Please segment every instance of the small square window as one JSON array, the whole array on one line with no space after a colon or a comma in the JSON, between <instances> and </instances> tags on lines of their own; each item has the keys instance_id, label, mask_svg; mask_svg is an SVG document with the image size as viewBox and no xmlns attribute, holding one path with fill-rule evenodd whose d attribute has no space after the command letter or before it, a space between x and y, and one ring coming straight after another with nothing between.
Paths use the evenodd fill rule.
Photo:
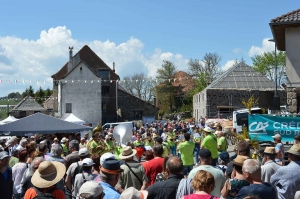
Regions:
<instances>
[{"instance_id":1,"label":"small square window","mask_svg":"<svg viewBox=\"0 0 300 199\"><path fill-rule=\"evenodd\" d=\"M68 113L72 113L72 103L66 103L66 111L64 112Z\"/></svg>"},{"instance_id":2,"label":"small square window","mask_svg":"<svg viewBox=\"0 0 300 199\"><path fill-rule=\"evenodd\" d=\"M109 93L110 87L108 86L102 86L101 90L102 88L102 95L108 95Z\"/></svg>"},{"instance_id":3,"label":"small square window","mask_svg":"<svg viewBox=\"0 0 300 199\"><path fill-rule=\"evenodd\" d=\"M99 76L103 79L110 79L110 71L108 70L98 70L98 76Z\"/></svg>"}]
</instances>

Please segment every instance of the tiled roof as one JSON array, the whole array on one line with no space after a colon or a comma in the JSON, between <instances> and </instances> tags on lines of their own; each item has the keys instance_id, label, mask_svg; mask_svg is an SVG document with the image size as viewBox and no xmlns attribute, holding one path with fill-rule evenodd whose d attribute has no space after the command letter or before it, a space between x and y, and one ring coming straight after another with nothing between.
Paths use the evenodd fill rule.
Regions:
<instances>
[{"instance_id":1,"label":"tiled roof","mask_svg":"<svg viewBox=\"0 0 300 199\"><path fill-rule=\"evenodd\" d=\"M54 96L52 95L46 100L45 100L43 104L44 104L44 108L47 109L53 109L54 101Z\"/></svg>"},{"instance_id":2,"label":"tiled roof","mask_svg":"<svg viewBox=\"0 0 300 199\"><path fill-rule=\"evenodd\" d=\"M278 23L293 22L300 22L300 9L296 9L298 10L295 10L286 14L283 15L271 20L271 23Z\"/></svg>"},{"instance_id":3,"label":"tiled roof","mask_svg":"<svg viewBox=\"0 0 300 199\"><path fill-rule=\"evenodd\" d=\"M182 91L186 92L193 88L194 88L196 82L190 75L185 72L181 71L178 71L178 72L174 74L175 81L172 82L172 85L175 86L181 86L183 87Z\"/></svg>"},{"instance_id":4,"label":"tiled roof","mask_svg":"<svg viewBox=\"0 0 300 199\"><path fill-rule=\"evenodd\" d=\"M43 108L39 103L35 101L35 99L30 96L28 96L26 97L14 107L15 108L11 110L12 112L15 111L45 111L47 110Z\"/></svg>"},{"instance_id":5,"label":"tiled roof","mask_svg":"<svg viewBox=\"0 0 300 199\"><path fill-rule=\"evenodd\" d=\"M89 46L86 45L76 53L77 54L73 56L73 63L75 67L80 61L80 60L86 63L93 72L97 75L97 71L100 69L109 69L113 75L114 77L111 76L111 79L119 79L119 76L99 57L91 50ZM63 79L68 73L68 61L56 74L52 75L52 78L55 78L56 80Z\"/></svg>"},{"instance_id":6,"label":"tiled roof","mask_svg":"<svg viewBox=\"0 0 300 199\"><path fill-rule=\"evenodd\" d=\"M275 84L260 73L256 71L251 67L247 65L243 62L241 62L232 67L225 72L221 75L214 81L208 86L207 85L206 89L253 89L272 90L275 89Z\"/></svg>"}]
</instances>

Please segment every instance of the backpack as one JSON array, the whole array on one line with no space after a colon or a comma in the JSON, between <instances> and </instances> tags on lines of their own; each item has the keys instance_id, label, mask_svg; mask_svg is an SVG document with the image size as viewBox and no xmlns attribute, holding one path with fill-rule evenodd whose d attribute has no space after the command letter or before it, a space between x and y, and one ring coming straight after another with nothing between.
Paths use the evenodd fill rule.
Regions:
<instances>
[{"instance_id":1,"label":"backpack","mask_svg":"<svg viewBox=\"0 0 300 199\"><path fill-rule=\"evenodd\" d=\"M82 173L82 165L78 165L80 164L77 162L77 166L74 171L72 178L72 184L74 184L76 175Z\"/></svg>"},{"instance_id":2,"label":"backpack","mask_svg":"<svg viewBox=\"0 0 300 199\"><path fill-rule=\"evenodd\" d=\"M47 193L44 193L42 192L38 189L34 187L32 188L36 191L37 195L38 196L36 196L32 199L55 199L55 197L56 196L52 195L53 191L57 190L56 189L55 187L52 188L47 191Z\"/></svg>"}]
</instances>

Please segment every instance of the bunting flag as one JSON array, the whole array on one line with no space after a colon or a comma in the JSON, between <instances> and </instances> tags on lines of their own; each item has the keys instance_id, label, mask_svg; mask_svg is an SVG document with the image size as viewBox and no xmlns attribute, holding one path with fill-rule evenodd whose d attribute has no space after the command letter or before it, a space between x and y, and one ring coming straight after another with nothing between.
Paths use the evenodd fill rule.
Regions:
<instances>
[{"instance_id":1,"label":"bunting flag","mask_svg":"<svg viewBox=\"0 0 300 199\"><path fill-rule=\"evenodd\" d=\"M178 82L186 80L193 79L195 80L199 78L199 77L194 76L192 77L182 77L178 78L162 79L156 79L158 78L151 79L147 78L141 79L115 80L99 79L95 79L73 80L27 80L23 79L19 80L15 79L16 80L6 79L0 79L0 86L1 84L10 83L20 84L22 83L27 84L25 83L30 83L35 82L33 83L39 84L43 83L45 83L43 84L56 82L61 83L92 83L96 82L100 83L101 82L105 82L109 81L111 83L115 82L120 83L124 82L123 83L130 81L131 82L137 82L135 83L142 82L150 81L155 82L162 82L166 81L171 82ZM240 77L253 76L260 75L260 73L243 73L245 74L235 75L227 75L227 77Z\"/></svg>"}]
</instances>

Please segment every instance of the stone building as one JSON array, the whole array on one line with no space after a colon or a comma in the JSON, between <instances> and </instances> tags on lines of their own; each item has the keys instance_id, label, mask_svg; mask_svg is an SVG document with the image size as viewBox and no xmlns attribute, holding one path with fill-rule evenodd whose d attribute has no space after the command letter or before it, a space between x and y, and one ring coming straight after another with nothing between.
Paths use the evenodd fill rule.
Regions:
<instances>
[{"instance_id":1,"label":"stone building","mask_svg":"<svg viewBox=\"0 0 300 199\"><path fill-rule=\"evenodd\" d=\"M281 51L286 51L286 68L287 84L286 82L287 99L286 104L290 113L299 113L300 111L300 50L300 9L293 11L271 20L271 22L269 23L277 49Z\"/></svg>"},{"instance_id":2,"label":"stone building","mask_svg":"<svg viewBox=\"0 0 300 199\"><path fill-rule=\"evenodd\" d=\"M143 114L148 114L146 110L150 106L155 109L154 105L144 104L143 100L138 100L126 102L123 102L118 93L122 93L118 85L119 77L116 73L114 63L113 64L113 70L86 45L73 56L73 48L70 46L69 60L56 74L52 75L53 81L53 110L56 117L65 118L66 114L72 113L79 118L94 126L99 122L103 124L109 122L114 122L122 120L132 120L131 114L126 114L129 110L133 112L129 107L139 107L139 103L144 105L144 107L139 109ZM117 110L123 111L122 117L117 116ZM123 107L122 104L131 104L133 105ZM124 97L129 100L130 100L132 96L130 97ZM127 92L125 95L130 95Z\"/></svg>"},{"instance_id":3,"label":"stone building","mask_svg":"<svg viewBox=\"0 0 300 199\"><path fill-rule=\"evenodd\" d=\"M37 102L36 102L34 98L30 96L27 96L21 100L9 113L10 115L20 119L21 118L26 117L33 114L40 112L46 114L51 114Z\"/></svg>"},{"instance_id":4,"label":"stone building","mask_svg":"<svg viewBox=\"0 0 300 199\"><path fill-rule=\"evenodd\" d=\"M195 121L199 121L200 117L219 118L226 118L232 116L232 112L237 109L244 108L246 107L242 104L242 99L248 100L253 94L256 100L258 97L258 102L257 106L268 109L268 108L272 108L275 88L275 84L260 73L256 72L253 68L247 65L243 62L241 62L232 67L226 71L202 91L193 97L193 114ZM284 106L286 99L286 94L284 89L278 89L278 93L280 97L280 104Z\"/></svg>"}]
</instances>

